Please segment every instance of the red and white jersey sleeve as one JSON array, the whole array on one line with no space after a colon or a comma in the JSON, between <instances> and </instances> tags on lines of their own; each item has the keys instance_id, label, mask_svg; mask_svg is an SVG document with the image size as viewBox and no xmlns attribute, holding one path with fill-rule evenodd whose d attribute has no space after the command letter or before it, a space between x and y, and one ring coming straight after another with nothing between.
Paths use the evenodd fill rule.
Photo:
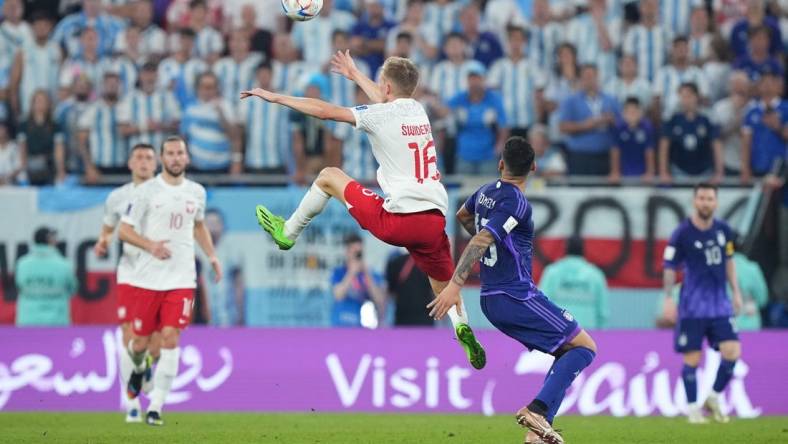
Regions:
<instances>
[{"instance_id":1,"label":"red and white jersey sleeve","mask_svg":"<svg viewBox=\"0 0 788 444\"><path fill-rule=\"evenodd\" d=\"M131 182L126 184L113 190L108 196L104 206L103 225L115 228L119 223L122 217L128 210L132 200L135 190L138 186ZM116 282L119 284L129 284L134 269L135 263L142 250L132 245L122 242L120 258L118 264L116 276Z\"/></svg>"},{"instance_id":2,"label":"red and white jersey sleeve","mask_svg":"<svg viewBox=\"0 0 788 444\"><path fill-rule=\"evenodd\" d=\"M143 236L154 241L167 241L166 245L172 256L165 260L159 260L146 252L142 252L136 264L131 285L150 290L162 291L196 287L196 275L194 229L196 223L204 219L206 200L206 192L202 186L190 180L184 180L180 185L174 186L166 183L160 175L137 188L132 203L122 220L131 225Z\"/></svg>"},{"instance_id":3,"label":"red and white jersey sleeve","mask_svg":"<svg viewBox=\"0 0 788 444\"><path fill-rule=\"evenodd\" d=\"M356 121L356 129L366 132L369 138L373 154L378 163L377 180L385 195L384 209L392 213L414 213L438 208L445 215L448 210L448 197L445 189L440 181L436 150L433 139L429 119L423 107L418 101L411 99L398 99L391 102L358 106L351 109Z\"/></svg>"}]
</instances>

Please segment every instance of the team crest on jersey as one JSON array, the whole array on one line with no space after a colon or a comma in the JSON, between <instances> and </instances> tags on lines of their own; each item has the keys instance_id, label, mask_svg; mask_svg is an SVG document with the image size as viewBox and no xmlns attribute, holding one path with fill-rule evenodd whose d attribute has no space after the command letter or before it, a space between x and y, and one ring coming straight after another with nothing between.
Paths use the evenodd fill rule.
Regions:
<instances>
[{"instance_id":1,"label":"team crest on jersey","mask_svg":"<svg viewBox=\"0 0 788 444\"><path fill-rule=\"evenodd\" d=\"M573 315L566 310L563 310L562 314L565 319L570 322L573 322L574 320L574 319Z\"/></svg>"},{"instance_id":2,"label":"team crest on jersey","mask_svg":"<svg viewBox=\"0 0 788 444\"><path fill-rule=\"evenodd\" d=\"M699 249L702 249L703 247L703 245L701 241L697 241L697 239L694 244L695 247Z\"/></svg>"},{"instance_id":3,"label":"team crest on jersey","mask_svg":"<svg viewBox=\"0 0 788 444\"><path fill-rule=\"evenodd\" d=\"M195 210L195 202L191 201L187 201L186 204L186 212L189 214L193 214Z\"/></svg>"},{"instance_id":4,"label":"team crest on jersey","mask_svg":"<svg viewBox=\"0 0 788 444\"><path fill-rule=\"evenodd\" d=\"M134 328L137 330L141 330L142 328L142 320L138 318L135 318L134 321Z\"/></svg>"},{"instance_id":5,"label":"team crest on jersey","mask_svg":"<svg viewBox=\"0 0 788 444\"><path fill-rule=\"evenodd\" d=\"M683 333L679 336L678 341L679 346L683 346L682 347L687 345L687 335L684 333Z\"/></svg>"},{"instance_id":6,"label":"team crest on jersey","mask_svg":"<svg viewBox=\"0 0 788 444\"><path fill-rule=\"evenodd\" d=\"M724 233L721 231L717 231L717 241L720 246L725 246L726 240Z\"/></svg>"},{"instance_id":7,"label":"team crest on jersey","mask_svg":"<svg viewBox=\"0 0 788 444\"><path fill-rule=\"evenodd\" d=\"M355 106L355 110L360 111L367 110L368 108L368 106L366 105Z\"/></svg>"}]
</instances>

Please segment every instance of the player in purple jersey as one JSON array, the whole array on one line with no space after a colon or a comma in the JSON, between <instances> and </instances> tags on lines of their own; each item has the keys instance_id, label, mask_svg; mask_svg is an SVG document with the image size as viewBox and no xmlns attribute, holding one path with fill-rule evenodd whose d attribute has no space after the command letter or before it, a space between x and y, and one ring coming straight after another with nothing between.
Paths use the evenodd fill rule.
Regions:
<instances>
[{"instance_id":1,"label":"player in purple jersey","mask_svg":"<svg viewBox=\"0 0 788 444\"><path fill-rule=\"evenodd\" d=\"M534 150L523 137L510 137L505 144L502 159L499 163L501 178L484 186L471 196L457 213L458 220L473 237L463 252L451 281L435 300L427 306L432 309L430 315L438 319L442 318L452 306L461 307L460 290L477 262L481 261L481 304L484 314L494 326L530 349L535 349L552 355L556 358L546 377L543 387L532 402L517 412L517 423L529 429L525 443L564 443L562 436L552 428L553 420L568 388L580 372L592 362L596 353L596 346L593 340L578 324L571 314L552 303L535 285L531 270L534 236L532 208L523 194L528 174L534 169Z\"/></svg>"},{"instance_id":2,"label":"player in purple jersey","mask_svg":"<svg viewBox=\"0 0 788 444\"><path fill-rule=\"evenodd\" d=\"M665 295L663 314L666 319L676 321L674 349L683 355L682 379L684 383L688 405L687 415L690 423L699 424L709 422L703 415L703 410L709 411L717 422L726 422L730 419L720 410L719 396L732 377L735 364L741 353L740 344L734 323L734 312L738 312L742 305L742 301L732 257L734 252L732 231L727 224L713 217L718 205L717 198L717 187L709 183L699 183L694 190L694 212L690 218L682 222L672 235L664 253L664 274L663 278ZM709 345L720 351L722 357L712 391L701 407L698 403L696 373L701 357L703 338L708 338ZM676 281L677 270L682 270L684 277L679 297L678 314L671 294ZM732 304L728 296L726 282L732 287Z\"/></svg>"}]
</instances>

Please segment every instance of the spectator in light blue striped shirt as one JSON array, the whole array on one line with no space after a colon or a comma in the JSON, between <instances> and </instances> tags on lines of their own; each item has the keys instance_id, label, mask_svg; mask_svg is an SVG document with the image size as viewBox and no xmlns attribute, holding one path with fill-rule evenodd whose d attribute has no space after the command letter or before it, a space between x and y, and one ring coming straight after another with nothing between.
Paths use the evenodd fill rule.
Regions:
<instances>
[{"instance_id":1,"label":"spectator in light blue striped shirt","mask_svg":"<svg viewBox=\"0 0 788 444\"><path fill-rule=\"evenodd\" d=\"M60 96L63 97L67 94L66 90L70 88L75 78L79 76L87 76L95 86L97 90L101 90L101 83L103 75L102 68L102 58L99 53L99 36L97 31L93 28L88 27L81 30L79 34L79 39L82 50L78 56L72 56L64 62L60 70L59 79Z\"/></svg>"},{"instance_id":2,"label":"spectator in light blue striped shirt","mask_svg":"<svg viewBox=\"0 0 788 444\"><path fill-rule=\"evenodd\" d=\"M99 54L108 55L112 52L116 37L125 27L125 23L116 17L102 12L101 0L83 0L82 11L69 15L60 21L54 31L52 38L55 42L65 47L71 57L79 56L82 50L78 36L82 29L89 27L95 28L99 35Z\"/></svg>"},{"instance_id":3,"label":"spectator in light blue striped shirt","mask_svg":"<svg viewBox=\"0 0 788 444\"><path fill-rule=\"evenodd\" d=\"M37 11L31 19L34 38L34 43L23 48L16 54L9 84L11 109L13 114L22 118L27 115L32 96L37 89L46 89L53 97L57 92L58 72L62 58L60 47L53 41L49 37L53 25L51 17L42 11Z\"/></svg>"},{"instance_id":4,"label":"spectator in light blue striped shirt","mask_svg":"<svg viewBox=\"0 0 788 444\"><path fill-rule=\"evenodd\" d=\"M647 79L638 76L637 67L637 62L633 56L626 55L621 57L619 64L619 76L610 80L605 84L604 89L606 93L615 97L621 106L630 97L636 97L643 108L648 109L651 103L652 95L652 85Z\"/></svg>"},{"instance_id":5,"label":"spectator in light blue striped shirt","mask_svg":"<svg viewBox=\"0 0 788 444\"><path fill-rule=\"evenodd\" d=\"M511 135L526 137L529 127L538 122L543 106L543 91L546 85L546 78L544 73L530 63L524 56L524 49L526 42L525 29L515 26L509 26L507 30L508 42L508 57L500 59L494 63L487 77L488 86L500 91L508 119Z\"/></svg>"},{"instance_id":6,"label":"spectator in light blue striped shirt","mask_svg":"<svg viewBox=\"0 0 788 444\"><path fill-rule=\"evenodd\" d=\"M79 139L81 148L86 164L85 169L86 181L90 183L96 181L102 173L115 174L127 174L127 148L119 130L118 121L118 115L120 84L119 76L114 73L108 73L104 75L102 97L94 102L79 119L78 126L80 130Z\"/></svg>"},{"instance_id":7,"label":"spectator in light blue striped shirt","mask_svg":"<svg viewBox=\"0 0 788 444\"><path fill-rule=\"evenodd\" d=\"M157 87L157 67L155 63L149 62L142 67L140 74L140 87L126 95L121 102L118 114L118 121L122 135L128 138L127 146L131 147L143 143L157 147L161 146L167 135L177 131L180 118L180 111L174 95L168 91Z\"/></svg>"},{"instance_id":8,"label":"spectator in light blue striped shirt","mask_svg":"<svg viewBox=\"0 0 788 444\"><path fill-rule=\"evenodd\" d=\"M702 100L709 97L709 83L704 72L697 66L690 65L688 41L686 37L676 37L673 42L671 58L671 64L664 66L658 71L653 84L653 91L655 115L661 115L662 120L666 120L680 109L679 88L683 83L692 83L696 85ZM661 110L661 114L656 113Z\"/></svg>"},{"instance_id":9,"label":"spectator in light blue striped shirt","mask_svg":"<svg viewBox=\"0 0 788 444\"><path fill-rule=\"evenodd\" d=\"M638 62L638 71L640 76L653 81L657 71L665 63L666 50L669 39L667 32L658 22L658 5L657 0L642 0L639 5L640 13L640 23L629 28L624 38L623 49L624 54L634 56Z\"/></svg>"},{"instance_id":10,"label":"spectator in light blue striped shirt","mask_svg":"<svg viewBox=\"0 0 788 444\"><path fill-rule=\"evenodd\" d=\"M181 121L180 132L188 142L193 167L198 170L209 172L226 172L231 165L232 159L232 173L240 173L242 169L242 163L243 157L239 141L237 137L235 111L230 103L221 98L217 77L211 72L205 72L197 78L197 100L185 108Z\"/></svg>"},{"instance_id":11,"label":"spectator in light blue striped shirt","mask_svg":"<svg viewBox=\"0 0 788 444\"><path fill-rule=\"evenodd\" d=\"M126 52L128 48L129 29L133 28L135 33L138 33L139 40L137 48L141 60L140 65L146 61L159 61L167 54L167 38L166 33L153 22L154 13L152 0L137 0L134 4L131 20L133 25L123 33L118 34L115 44L115 50L119 52Z\"/></svg>"},{"instance_id":12,"label":"spectator in light blue striped shirt","mask_svg":"<svg viewBox=\"0 0 788 444\"><path fill-rule=\"evenodd\" d=\"M554 62L556 55L558 45L565 39L564 32L564 27L562 23L552 20L552 16L549 0L533 0L533 18L528 28L529 34L527 55L530 61L536 64L541 71L547 73L553 70Z\"/></svg>"},{"instance_id":13,"label":"spectator in light blue striped shirt","mask_svg":"<svg viewBox=\"0 0 788 444\"><path fill-rule=\"evenodd\" d=\"M208 24L208 9L205 0L193 0L190 4L189 21L189 25L195 34L195 43L192 55L203 59L211 66L221 55L224 51L224 40L221 33Z\"/></svg>"},{"instance_id":14,"label":"spectator in light blue striped shirt","mask_svg":"<svg viewBox=\"0 0 788 444\"><path fill-rule=\"evenodd\" d=\"M366 133L362 131L352 131L349 137L342 140L342 169L350 176L363 183L371 183L375 181L378 165L373 156L370 142ZM368 104L369 100L361 88L355 88L355 98L354 102L359 105Z\"/></svg>"},{"instance_id":15,"label":"spectator in light blue striped shirt","mask_svg":"<svg viewBox=\"0 0 788 444\"><path fill-rule=\"evenodd\" d=\"M329 92L330 102L337 105L345 107L353 107L357 104L356 99L356 83L343 76L329 73L326 78L329 82ZM350 49L350 37L348 33L341 30L336 30L333 35L333 52L343 52ZM333 135L341 140L345 140L356 132L352 126L335 122L326 122ZM369 67L364 61L359 59L355 61L357 67L362 73L368 77L371 75ZM328 67L324 70L328 71Z\"/></svg>"},{"instance_id":16,"label":"spectator in light blue striped shirt","mask_svg":"<svg viewBox=\"0 0 788 444\"><path fill-rule=\"evenodd\" d=\"M620 43L620 35L622 30L621 21L617 19L606 19L607 9L606 0L590 0L588 12L581 14L569 22L567 29L567 40L573 44L577 50L579 64L591 63L597 65L600 81L604 83L616 75L616 51Z\"/></svg>"},{"instance_id":17,"label":"spectator in light blue striped shirt","mask_svg":"<svg viewBox=\"0 0 788 444\"><path fill-rule=\"evenodd\" d=\"M689 34L691 17L693 7L701 7L705 8L705 0L661 0L661 12L662 26L669 32L671 37L685 36Z\"/></svg>"},{"instance_id":18,"label":"spectator in light blue striped shirt","mask_svg":"<svg viewBox=\"0 0 788 444\"><path fill-rule=\"evenodd\" d=\"M226 101L236 101L241 91L249 90L254 82L255 70L262 60L262 55L250 52L250 46L251 42L245 32L238 30L234 30L231 34L229 42L229 48L230 52L229 56L221 58L213 66L213 71L218 77L222 94Z\"/></svg>"},{"instance_id":19,"label":"spectator in light blue striped shirt","mask_svg":"<svg viewBox=\"0 0 788 444\"><path fill-rule=\"evenodd\" d=\"M240 103L240 125L244 131L245 139L244 168L246 172L269 174L286 174L289 157L288 149L290 145L289 128L289 109L261 100L245 100ZM256 69L256 86L271 91L276 91L272 84L273 76L272 68L270 64L263 62Z\"/></svg>"},{"instance_id":20,"label":"spectator in light blue striped shirt","mask_svg":"<svg viewBox=\"0 0 788 444\"><path fill-rule=\"evenodd\" d=\"M182 108L186 106L195 99L195 83L197 76L208 70L208 65L201 59L192 57L192 52L195 36L194 32L189 29L182 29L177 35L179 44L174 54L161 62L158 75L160 85L164 88L173 92Z\"/></svg>"},{"instance_id":21,"label":"spectator in light blue striped shirt","mask_svg":"<svg viewBox=\"0 0 788 444\"><path fill-rule=\"evenodd\" d=\"M308 69L307 64L299 59L299 54L289 34L279 33L274 36L273 41L273 55L274 59L272 63L273 79L273 85L275 89L283 93L293 95L295 91L298 81Z\"/></svg>"},{"instance_id":22,"label":"spectator in light blue striped shirt","mask_svg":"<svg viewBox=\"0 0 788 444\"><path fill-rule=\"evenodd\" d=\"M86 154L81 150L79 138L80 131L79 126L79 121L81 117L91 105L90 99L93 93L92 84L86 76L82 76L75 79L70 91L70 97L67 99L58 103L55 109L55 121L60 127L64 134L65 142L65 163L67 174L81 175L84 171L85 160L82 155Z\"/></svg>"},{"instance_id":23,"label":"spectator in light blue striped shirt","mask_svg":"<svg viewBox=\"0 0 788 444\"><path fill-rule=\"evenodd\" d=\"M711 44L713 36L709 29L709 18L707 10L704 6L695 6L692 10L690 32L689 38L690 56L693 63L701 65L711 58Z\"/></svg>"},{"instance_id":24,"label":"spectator in light blue striped shirt","mask_svg":"<svg viewBox=\"0 0 788 444\"><path fill-rule=\"evenodd\" d=\"M331 38L334 31L340 29L349 32L356 22L356 17L346 11L333 10L331 2L325 1L319 16L309 21L295 23L292 32L292 41L301 52L305 62L314 67L319 67L328 62L331 56Z\"/></svg>"}]
</instances>

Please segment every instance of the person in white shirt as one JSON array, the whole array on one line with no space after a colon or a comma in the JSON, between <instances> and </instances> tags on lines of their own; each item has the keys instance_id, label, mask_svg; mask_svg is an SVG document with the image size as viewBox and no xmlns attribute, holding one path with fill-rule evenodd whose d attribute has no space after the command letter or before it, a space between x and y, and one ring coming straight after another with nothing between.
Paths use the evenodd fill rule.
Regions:
<instances>
[{"instance_id":1,"label":"person in white shirt","mask_svg":"<svg viewBox=\"0 0 788 444\"><path fill-rule=\"evenodd\" d=\"M128 351L134 365L127 389L130 398L137 398L141 390L147 351L153 331L161 330L162 343L159 362L153 380L154 388L150 396L151 400L145 420L150 425L163 425L161 414L166 397L178 372L180 357L179 339L181 331L187 327L192 316L196 279L195 240L209 259L216 281L220 280L222 275L221 265L216 255L210 234L204 222L206 192L202 186L185 178L185 172L190 160L186 142L178 136L171 136L161 146L162 173L138 187L134 193L131 204L121 220L119 234L120 240L138 248L130 284L137 288L133 322L134 338L128 343Z\"/></svg>"},{"instance_id":2,"label":"person in white shirt","mask_svg":"<svg viewBox=\"0 0 788 444\"><path fill-rule=\"evenodd\" d=\"M211 66L220 57L224 50L224 40L220 32L208 24L208 8L204 0L195 0L190 3L189 23L190 27L194 31L196 36L193 55L204 60Z\"/></svg>"},{"instance_id":3,"label":"person in white shirt","mask_svg":"<svg viewBox=\"0 0 788 444\"><path fill-rule=\"evenodd\" d=\"M424 20L424 4L419 1L413 1L408 3L406 13L403 21L389 31L386 41L386 52L389 54L394 51L397 43L397 36L401 33L405 32L411 35L413 39L413 43L411 53L407 56L419 65L431 65L437 57L438 53L438 47L440 36L437 30L428 25Z\"/></svg>"},{"instance_id":4,"label":"person in white shirt","mask_svg":"<svg viewBox=\"0 0 788 444\"><path fill-rule=\"evenodd\" d=\"M335 54L331 70L353 80L364 90L372 104L346 108L315 99L300 98L273 93L260 88L241 93L242 98L256 97L291 108L298 112L322 119L351 124L369 136L373 154L380 166L377 175L378 183L385 194L385 199L362 186L338 168L328 167L323 169L295 211L287 221L273 214L261 204L257 206L258 221L263 229L271 235L281 250L287 250L293 247L298 237L314 217L321 213L332 196L346 205L350 213L362 227L389 244L408 248L416 263L429 277L436 295L449 284L453 271L448 238L445 233L445 215L448 210L448 196L442 184L430 122L422 105L412 97L419 80L419 69L409 59L390 57L384 62L378 85L356 69L349 52ZM482 368L486 362L484 350L475 338L462 308L462 300L451 307L450 315L455 332L474 368Z\"/></svg>"},{"instance_id":5,"label":"person in white shirt","mask_svg":"<svg viewBox=\"0 0 788 444\"><path fill-rule=\"evenodd\" d=\"M357 19L348 12L333 9L333 3L329 0L324 0L323 8L317 17L309 21L295 23L292 32L292 40L295 45L302 53L304 61L311 66L321 66L330 60L331 56L332 34L337 30L350 32Z\"/></svg>"},{"instance_id":6,"label":"person in white shirt","mask_svg":"<svg viewBox=\"0 0 788 444\"><path fill-rule=\"evenodd\" d=\"M38 11L33 14L31 21L34 38L34 42L16 52L11 70L9 84L9 100L12 114L22 119L28 114L32 96L38 89L44 89L54 96L57 92L59 70L63 57L59 44L49 39L53 25L52 18L43 11Z\"/></svg>"},{"instance_id":7,"label":"person in white shirt","mask_svg":"<svg viewBox=\"0 0 788 444\"><path fill-rule=\"evenodd\" d=\"M637 97L641 105L646 109L650 106L652 95L652 84L645 78L638 76L638 67L636 59L630 55L623 55L619 61L619 75L605 83L604 87L604 91L616 98L622 107L627 98L632 97Z\"/></svg>"},{"instance_id":8,"label":"person in white shirt","mask_svg":"<svg viewBox=\"0 0 788 444\"><path fill-rule=\"evenodd\" d=\"M93 248L95 255L101 258L106 257L109 251L115 229L131 203L133 194L136 189L154 176L156 168L156 153L154 147L148 144L137 144L131 150L127 164L131 174L131 182L117 188L110 193L105 203L101 229L96 243ZM141 252L138 248L128 244L122 244L120 256L117 267L116 278L117 314L122 334L123 344L128 344L133 337L132 330L133 309L136 301L135 296L136 289L130 283L136 260ZM119 375L122 387L128 383L134 365L126 349L120 349L119 354ZM142 422L139 398L126 400L126 422L131 423ZM159 357L160 338L154 338L147 349L154 360Z\"/></svg>"},{"instance_id":9,"label":"person in white shirt","mask_svg":"<svg viewBox=\"0 0 788 444\"><path fill-rule=\"evenodd\" d=\"M5 185L12 185L16 183L18 177L23 173L24 169L18 146L14 140L9 137L8 124L4 121L0 121L0 186Z\"/></svg>"}]
</instances>

